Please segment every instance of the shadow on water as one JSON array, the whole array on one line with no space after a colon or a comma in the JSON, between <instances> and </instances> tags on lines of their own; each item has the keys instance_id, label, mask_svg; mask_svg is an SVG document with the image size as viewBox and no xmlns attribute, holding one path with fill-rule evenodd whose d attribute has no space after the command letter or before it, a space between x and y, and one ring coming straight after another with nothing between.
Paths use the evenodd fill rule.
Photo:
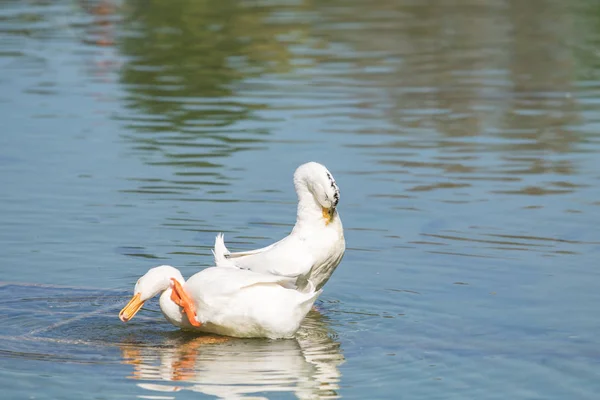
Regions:
<instances>
[{"instance_id":1,"label":"shadow on water","mask_svg":"<svg viewBox=\"0 0 600 400\"><path fill-rule=\"evenodd\" d=\"M57 363L90 364L116 364L129 366L122 370L126 377L138 381L138 386L144 390L158 392L193 391L228 399L269 392L292 392L298 398L337 398L338 385L341 375L338 367L344 360L339 343L324 317L315 311L311 312L294 339L284 340L241 339L209 335L196 335L180 331L166 322L154 302L150 303L138 316L127 324L122 324L117 317L119 308L125 303L125 293L121 292L37 285L0 283L0 293L3 331L0 356Z\"/></svg>"}]
</instances>

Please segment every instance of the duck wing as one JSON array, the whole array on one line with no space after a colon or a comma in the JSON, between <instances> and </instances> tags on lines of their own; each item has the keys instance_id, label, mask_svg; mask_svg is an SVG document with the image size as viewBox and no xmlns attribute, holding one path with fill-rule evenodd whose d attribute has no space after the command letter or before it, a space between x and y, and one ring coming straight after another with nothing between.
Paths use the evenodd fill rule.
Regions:
<instances>
[{"instance_id":1,"label":"duck wing","mask_svg":"<svg viewBox=\"0 0 600 400\"><path fill-rule=\"evenodd\" d=\"M282 276L260 273L236 268L224 267L210 267L196 274L188 279L185 284L185 289L202 294L204 297L213 295L224 296L232 295L245 288L257 285L277 285L291 289L295 289L295 279Z\"/></svg>"},{"instance_id":2,"label":"duck wing","mask_svg":"<svg viewBox=\"0 0 600 400\"><path fill-rule=\"evenodd\" d=\"M233 267L249 270L260 273L272 274L291 278L309 274L315 262L314 257L305 248L305 246L299 238L293 236L289 236L269 246L255 250L233 253L229 252L225 245L223 235L219 234L216 238L213 253L215 257L216 266Z\"/></svg>"}]
</instances>

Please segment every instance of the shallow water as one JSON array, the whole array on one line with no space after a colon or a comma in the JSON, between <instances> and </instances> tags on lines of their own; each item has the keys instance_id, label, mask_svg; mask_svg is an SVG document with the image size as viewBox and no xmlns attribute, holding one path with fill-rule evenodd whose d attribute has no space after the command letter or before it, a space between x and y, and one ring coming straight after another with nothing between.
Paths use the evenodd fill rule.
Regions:
<instances>
[{"instance_id":1,"label":"shallow water","mask_svg":"<svg viewBox=\"0 0 600 400\"><path fill-rule=\"evenodd\" d=\"M600 390L598 230L600 125L599 8L595 1L375 1L272 2L124 1L2 1L0 12L0 186L0 281L0 384L8 398L346 398L595 399ZM212 263L210 249L217 232L224 232L231 249L256 249L287 234L294 222L295 202L291 176L296 166L311 159L328 165L341 189L340 209L348 252L294 341L219 340L182 334L164 321L153 302L127 325L116 317L138 277L153 265L173 264L187 276Z\"/></svg>"}]
</instances>

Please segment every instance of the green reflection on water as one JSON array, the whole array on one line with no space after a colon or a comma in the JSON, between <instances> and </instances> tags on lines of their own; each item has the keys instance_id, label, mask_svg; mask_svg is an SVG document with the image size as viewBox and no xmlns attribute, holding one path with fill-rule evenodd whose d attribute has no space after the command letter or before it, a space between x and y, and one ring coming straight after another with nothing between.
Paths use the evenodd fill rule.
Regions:
<instances>
[{"instance_id":1,"label":"green reflection on water","mask_svg":"<svg viewBox=\"0 0 600 400\"><path fill-rule=\"evenodd\" d=\"M282 6L247 6L245 2L230 0L220 2L187 0L146 2L133 0L129 3L128 14L123 26L124 33L118 45L119 51L128 57L121 71L121 80L127 91L127 106L134 112L141 112L152 115L154 123L145 125L142 130L159 132L167 130L179 130L185 132L207 132L210 128L229 126L239 121L254 118L253 111L266 108L265 104L257 100L238 97L239 85L242 81L268 73L288 72L292 69L290 44L301 39L304 25L289 18L276 18L275 11L281 11Z\"/></svg>"}]
</instances>

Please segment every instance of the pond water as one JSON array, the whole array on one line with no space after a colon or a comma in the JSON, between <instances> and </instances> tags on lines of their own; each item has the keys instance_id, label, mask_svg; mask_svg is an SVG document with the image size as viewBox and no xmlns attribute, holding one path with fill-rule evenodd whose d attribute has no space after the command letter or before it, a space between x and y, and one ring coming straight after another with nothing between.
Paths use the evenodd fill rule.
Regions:
<instances>
[{"instance_id":1,"label":"pond water","mask_svg":"<svg viewBox=\"0 0 600 400\"><path fill-rule=\"evenodd\" d=\"M592 0L518 0L290 1L2 0L0 12L0 187L0 386L6 399L227 398L595 399L600 391L600 272L597 261L600 255L600 4ZM188 276L212 263L211 248L216 234L223 231L232 250L257 248L285 236L294 224L296 199L290 177L297 166L313 159L330 168L341 189L340 212L349 249L295 340L224 340L186 335L165 322L154 301L127 325L116 316L131 294L136 279L152 266L171 263Z\"/></svg>"}]
</instances>

